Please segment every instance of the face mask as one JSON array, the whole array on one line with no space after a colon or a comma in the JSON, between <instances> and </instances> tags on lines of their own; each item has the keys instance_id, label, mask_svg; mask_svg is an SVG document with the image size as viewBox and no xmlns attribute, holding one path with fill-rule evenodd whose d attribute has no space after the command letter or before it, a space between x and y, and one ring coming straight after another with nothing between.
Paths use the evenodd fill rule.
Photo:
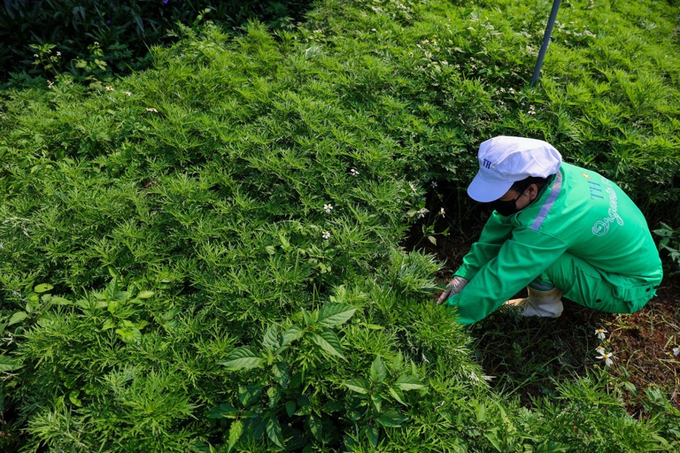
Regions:
<instances>
[{"instance_id":1,"label":"face mask","mask_svg":"<svg viewBox=\"0 0 680 453\"><path fill-rule=\"evenodd\" d=\"M513 200L496 200L488 204L492 209L497 211L500 215L505 216L509 216L519 211L516 205L516 201L522 196L522 192L518 197Z\"/></svg>"}]
</instances>

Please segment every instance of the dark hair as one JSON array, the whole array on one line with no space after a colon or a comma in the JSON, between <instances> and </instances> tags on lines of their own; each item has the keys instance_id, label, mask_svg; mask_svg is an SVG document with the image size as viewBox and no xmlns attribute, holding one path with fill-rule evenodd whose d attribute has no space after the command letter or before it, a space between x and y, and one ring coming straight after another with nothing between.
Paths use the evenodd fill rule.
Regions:
<instances>
[{"instance_id":1,"label":"dark hair","mask_svg":"<svg viewBox=\"0 0 680 453\"><path fill-rule=\"evenodd\" d=\"M536 184L539 191L543 189L550 181L554 175L551 175L546 178L538 177L528 177L520 181L515 182L510 188L521 193L532 184Z\"/></svg>"}]
</instances>

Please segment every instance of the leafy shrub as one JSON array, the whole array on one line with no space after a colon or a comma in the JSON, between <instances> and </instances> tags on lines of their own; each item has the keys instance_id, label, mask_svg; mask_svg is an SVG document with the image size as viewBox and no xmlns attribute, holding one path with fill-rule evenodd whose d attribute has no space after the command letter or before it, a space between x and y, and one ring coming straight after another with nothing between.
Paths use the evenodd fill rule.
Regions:
<instances>
[{"instance_id":1,"label":"leafy shrub","mask_svg":"<svg viewBox=\"0 0 680 453\"><path fill-rule=\"evenodd\" d=\"M654 230L653 232L660 238L659 245L661 249L667 252L672 262L679 266L680 266L680 230L674 229L666 223L660 222L660 228ZM671 274L678 272L677 268L675 271L671 271Z\"/></svg>"},{"instance_id":2,"label":"leafy shrub","mask_svg":"<svg viewBox=\"0 0 680 453\"><path fill-rule=\"evenodd\" d=\"M238 1L219 2L190 0L98 1L10 0L0 7L0 79L6 79L10 73L38 74L50 78L65 71L77 77L101 77L105 75L118 74L148 65L147 53L150 46L168 42L177 24L192 25L206 14L228 28L240 26L249 20L258 19L276 28L290 26L291 22L300 18L308 6L309 1Z\"/></svg>"}]
</instances>

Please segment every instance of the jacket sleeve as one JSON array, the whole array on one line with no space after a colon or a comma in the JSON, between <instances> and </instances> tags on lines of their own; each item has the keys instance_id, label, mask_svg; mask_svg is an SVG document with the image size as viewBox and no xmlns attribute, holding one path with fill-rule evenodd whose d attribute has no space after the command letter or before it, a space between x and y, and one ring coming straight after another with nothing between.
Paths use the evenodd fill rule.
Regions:
<instances>
[{"instance_id":1,"label":"jacket sleeve","mask_svg":"<svg viewBox=\"0 0 680 453\"><path fill-rule=\"evenodd\" d=\"M461 292L449 298L448 303L458 308L459 324L469 324L479 321L501 306L506 300L514 295L541 274L567 250L568 246L565 242L551 235L525 228L520 230L515 230L511 239L502 244L497 255L489 260L469 282Z\"/></svg>"},{"instance_id":2,"label":"jacket sleeve","mask_svg":"<svg viewBox=\"0 0 680 453\"><path fill-rule=\"evenodd\" d=\"M482 230L479 240L472 245L469 252L463 257L463 263L460 267L454 274L463 278L469 281L479 272L479 270L498 254L504 242L511 237L513 228L508 217L502 217L494 211Z\"/></svg>"}]
</instances>

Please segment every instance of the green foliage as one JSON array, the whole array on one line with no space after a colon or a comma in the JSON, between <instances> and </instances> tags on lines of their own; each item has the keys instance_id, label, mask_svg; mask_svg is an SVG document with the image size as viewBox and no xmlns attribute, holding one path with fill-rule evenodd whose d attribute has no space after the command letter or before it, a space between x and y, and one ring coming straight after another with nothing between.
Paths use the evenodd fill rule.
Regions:
<instances>
[{"instance_id":1,"label":"green foliage","mask_svg":"<svg viewBox=\"0 0 680 453\"><path fill-rule=\"evenodd\" d=\"M558 404L547 399L540 402L538 407L547 419L532 426L537 433L549 434L555 442L566 446L581 445L584 450L603 452L636 451L675 451L673 436L661 437L657 431L659 427L658 421L654 420L647 424L641 424L627 414L620 400L604 393L604 379L593 377L585 377L558 384L559 399L563 400L565 404Z\"/></svg>"},{"instance_id":2,"label":"green foliage","mask_svg":"<svg viewBox=\"0 0 680 453\"><path fill-rule=\"evenodd\" d=\"M631 420L607 387L592 382L556 383L543 401L522 406L510 392L522 382L505 377L508 392L491 392L481 366L470 356L471 339L447 309L430 302L440 264L427 254L398 248L410 227L436 240L449 221L467 218L464 202L454 215L440 209L453 195L433 190L436 182L458 195L476 169L475 151L480 141L501 132L545 138L557 145L567 160L595 167L633 192L647 212L676 216L668 207L677 202L678 67L668 37L675 6L644 2L634 8L602 1L595 9L582 2L564 7L540 88L526 88L548 4L527 5L508 0L493 5L402 1L320 1L305 24L273 33L260 23L248 23L240 36L211 24L194 29L182 27L176 45L152 48L154 68L118 79L100 80L112 65L104 38L78 58L74 75L60 73L39 87L3 90L0 99L0 290L2 417L13 436L0 438L2 447L27 451L279 451L285 449L372 451L613 451L649 451L670 447L676 415L657 397L649 408L650 419ZM33 48L44 71L59 71L54 42L46 41ZM527 378L543 383L554 365L529 356ZM530 337L511 358L521 367ZM504 336L497 347L515 349ZM593 403L607 411L588 412Z\"/></svg>"},{"instance_id":3,"label":"green foliage","mask_svg":"<svg viewBox=\"0 0 680 453\"><path fill-rule=\"evenodd\" d=\"M234 447L242 436L260 441L266 432L268 445L288 449L309 448L313 445L339 447L342 433L349 430L367 438L377 447L381 429L399 427L408 417L396 406L408 406L405 392L427 388L418 377L418 370L412 362L408 368L399 352L388 364L378 355L372 363L368 377L349 379L338 386L337 360L345 360L340 339L333 330L351 318L357 309L348 304L330 303L311 313L303 311L297 316L299 322L288 322L280 327L276 324L271 325L265 333L258 350L246 346L234 350L221 364L232 371L249 370L245 378L253 384L239 389L238 400L243 407L240 411L227 403L212 409L211 416L234 419L230 427L228 451ZM343 371L360 372L349 364ZM361 356L354 354L354 360L361 360Z\"/></svg>"},{"instance_id":4,"label":"green foliage","mask_svg":"<svg viewBox=\"0 0 680 453\"><path fill-rule=\"evenodd\" d=\"M660 224L660 228L653 230L654 233L661 238L659 242L660 248L668 252L670 259L680 267L680 230L676 230L667 224L662 222ZM677 268L674 272L678 272Z\"/></svg>"},{"instance_id":5,"label":"green foliage","mask_svg":"<svg viewBox=\"0 0 680 453\"><path fill-rule=\"evenodd\" d=\"M477 2L453 6L450 2L401 2L399 7L386 2L326 2L309 14L306 35L310 49L324 44L352 55L372 77L366 88L362 108L373 99L389 97L395 112L385 117L384 123L401 142L416 152L408 170L424 181L450 181L459 186L468 182L476 170L475 152L480 142L494 135L517 135L543 139L555 145L567 161L599 171L622 186L655 223L659 219L673 222L678 220L677 206L680 168L680 102L676 23L667 19L676 15L675 7L663 2L638 2L634 6L606 0L592 2L578 1L561 6L538 88L528 86L552 3L505 0L488 5Z\"/></svg>"},{"instance_id":6,"label":"green foliage","mask_svg":"<svg viewBox=\"0 0 680 453\"><path fill-rule=\"evenodd\" d=\"M235 29L250 20L259 19L273 28L289 28L292 21L299 19L308 7L308 0L285 1L232 1L220 2L200 0L165 0L143 1L113 0L104 2L91 0L10 0L0 7L0 79L5 80L12 74L18 82L23 79L20 74L40 75L49 78L65 72L79 79L90 80L122 73L148 66L147 52L151 46L169 42L179 23L188 26L196 25L206 15L230 29Z\"/></svg>"}]
</instances>

